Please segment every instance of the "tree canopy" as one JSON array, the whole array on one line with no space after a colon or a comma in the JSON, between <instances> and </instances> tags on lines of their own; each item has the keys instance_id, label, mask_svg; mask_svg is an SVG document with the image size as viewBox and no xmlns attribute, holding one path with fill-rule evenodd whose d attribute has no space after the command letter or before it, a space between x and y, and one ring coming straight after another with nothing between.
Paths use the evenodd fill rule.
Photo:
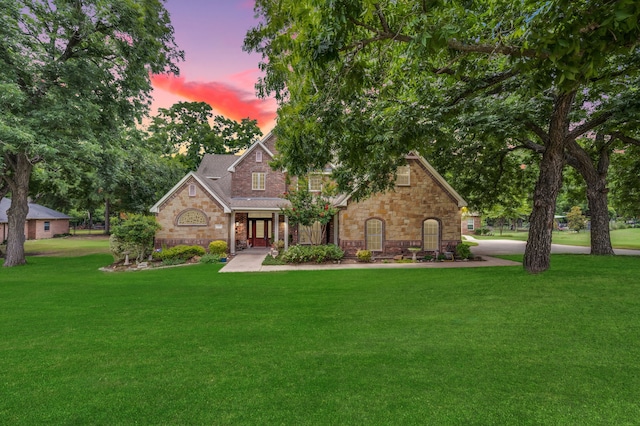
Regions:
<instances>
[{"instance_id":1,"label":"tree canopy","mask_svg":"<svg viewBox=\"0 0 640 426\"><path fill-rule=\"evenodd\" d=\"M7 256L3 265L12 266L24 263L23 230L28 207L29 181L35 164L53 161L81 162L87 157L97 156L117 144L122 127L133 125L147 113L151 93L150 73L178 73L177 62L184 56L175 44L169 16L161 0L115 0L107 2L96 0L0 0L0 17L3 23L0 33L0 91L0 196L11 193L12 205L8 212L9 228Z\"/></svg>"},{"instance_id":2,"label":"tree canopy","mask_svg":"<svg viewBox=\"0 0 640 426\"><path fill-rule=\"evenodd\" d=\"M248 147L262 134L257 125L257 121L246 118L238 122L219 115L213 117L212 109L210 105L204 102L179 102L168 108L160 108L158 115L153 117L149 130L155 143L164 146L165 154L180 154L180 158L189 170L195 170L200 163L204 154L215 154L236 153Z\"/></svg>"},{"instance_id":3,"label":"tree canopy","mask_svg":"<svg viewBox=\"0 0 640 426\"><path fill-rule=\"evenodd\" d=\"M539 172L533 197L530 234L524 264L531 273L548 269L555 201L562 182L562 170L567 163L579 170L585 179L600 167L598 155L615 144L636 142L640 98L637 94L640 51L638 47L640 6L635 0L600 2L509 0L439 2L379 0L337 0L320 4L309 0L256 0L256 11L263 21L246 35L245 48L262 54L265 77L258 84L259 94L274 94L280 103L277 132L283 166L298 175L332 162L337 165L335 176L341 190L353 190L356 197L391 187L396 168L409 150L418 150L436 167L445 163L475 169L479 186L497 197L500 191L489 191L491 182L499 190L516 172L519 162L509 154L527 149ZM601 180L586 181L602 200ZM594 137L584 142L593 133L607 135L602 146Z\"/></svg>"}]
</instances>

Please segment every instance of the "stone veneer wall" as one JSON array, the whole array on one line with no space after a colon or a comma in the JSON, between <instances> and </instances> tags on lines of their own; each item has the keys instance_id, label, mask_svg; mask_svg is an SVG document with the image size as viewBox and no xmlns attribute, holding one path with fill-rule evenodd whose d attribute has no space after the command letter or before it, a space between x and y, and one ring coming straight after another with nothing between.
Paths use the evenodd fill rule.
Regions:
<instances>
[{"instance_id":1,"label":"stone veneer wall","mask_svg":"<svg viewBox=\"0 0 640 426\"><path fill-rule=\"evenodd\" d=\"M272 170L268 163L273 159L259 146L252 151L236 166L235 171L232 175L232 197L250 197L260 198L267 197L271 198L276 197L281 197L286 190L285 177L284 173ZM252 172L265 172L265 190L252 190ZM256 151L263 151L262 162L256 162Z\"/></svg>"},{"instance_id":2,"label":"stone veneer wall","mask_svg":"<svg viewBox=\"0 0 640 426\"><path fill-rule=\"evenodd\" d=\"M367 219L374 218L383 220L383 250L382 255L409 255L408 247L422 247L423 231L423 221L427 219L437 219L440 223L440 251L451 251L461 240L461 213L456 201L423 166L419 161L411 159L408 163L411 169L410 187L396 186L394 191L379 194L357 203L349 201L348 207L340 212L339 223L340 245L347 255L353 256L357 250L365 248L365 223Z\"/></svg>"},{"instance_id":3,"label":"stone veneer wall","mask_svg":"<svg viewBox=\"0 0 640 426\"><path fill-rule=\"evenodd\" d=\"M156 216L158 222L163 228L156 233L155 248L170 247L180 244L197 245L207 248L209 243L214 240L223 240L229 243L228 230L230 214L225 214L222 207L195 179L191 178L159 207L159 211ZM182 211L193 209L202 211L207 218L207 225L177 226L176 221ZM196 184L196 197L189 196L189 184Z\"/></svg>"}]
</instances>

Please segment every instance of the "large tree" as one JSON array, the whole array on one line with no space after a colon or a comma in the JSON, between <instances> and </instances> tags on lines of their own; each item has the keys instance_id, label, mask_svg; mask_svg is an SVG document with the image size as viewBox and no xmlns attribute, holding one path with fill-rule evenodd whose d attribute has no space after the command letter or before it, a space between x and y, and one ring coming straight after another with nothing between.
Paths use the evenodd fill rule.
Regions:
<instances>
[{"instance_id":1,"label":"large tree","mask_svg":"<svg viewBox=\"0 0 640 426\"><path fill-rule=\"evenodd\" d=\"M428 153L435 141L457 144L500 143L502 151L525 147L539 153L539 173L534 192L530 231L523 266L533 274L549 268L551 237L556 198L562 183L562 172L567 162L587 173L586 149L577 140L593 131L623 134L638 123L631 112L638 109L638 95L624 89L638 86L640 4L633 0L606 2L577 2L565 0L512 2L507 0L432 2L413 0L339 0L323 3L288 0L256 0L256 11L263 21L246 35L245 48L262 53L265 60L261 65L267 74L257 87L262 94L273 93L280 102L277 130L284 163L291 172L300 174L332 161L338 165L336 177L341 189L352 189L357 196L390 187L395 169L406 152L415 149Z\"/></svg>"},{"instance_id":2,"label":"large tree","mask_svg":"<svg viewBox=\"0 0 640 426\"><path fill-rule=\"evenodd\" d=\"M35 164L65 157L72 161L82 161L85 156L99 155L116 140L123 125L131 125L147 111L151 93L150 73L178 72L176 64L183 55L175 46L169 16L161 0L114 0L107 2L96 0L0 0L0 16L3 24L0 30L0 82L3 94L0 100L0 152L2 159L0 174L0 195L11 193L12 204L8 212L9 228L7 254L4 265L13 266L25 263L23 230L28 207L29 180Z\"/></svg>"},{"instance_id":3,"label":"large tree","mask_svg":"<svg viewBox=\"0 0 640 426\"><path fill-rule=\"evenodd\" d=\"M180 158L188 169L193 170L197 169L204 154L220 154L235 153L248 147L262 134L255 120L245 118L238 122L219 115L213 117L212 107L204 102L179 102L168 108L160 108L158 115L153 117L149 130L152 134L152 139L158 144L164 146L166 154L180 154Z\"/></svg>"}]
</instances>

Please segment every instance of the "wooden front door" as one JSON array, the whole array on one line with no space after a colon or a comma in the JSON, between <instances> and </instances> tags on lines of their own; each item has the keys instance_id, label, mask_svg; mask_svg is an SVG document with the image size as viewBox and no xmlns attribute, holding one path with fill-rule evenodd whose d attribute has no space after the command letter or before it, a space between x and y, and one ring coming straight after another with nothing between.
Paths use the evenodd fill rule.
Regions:
<instances>
[{"instance_id":1,"label":"wooden front door","mask_svg":"<svg viewBox=\"0 0 640 426\"><path fill-rule=\"evenodd\" d=\"M252 247L267 247L269 244L269 240L271 237L271 220L267 219L250 219L248 239Z\"/></svg>"}]
</instances>

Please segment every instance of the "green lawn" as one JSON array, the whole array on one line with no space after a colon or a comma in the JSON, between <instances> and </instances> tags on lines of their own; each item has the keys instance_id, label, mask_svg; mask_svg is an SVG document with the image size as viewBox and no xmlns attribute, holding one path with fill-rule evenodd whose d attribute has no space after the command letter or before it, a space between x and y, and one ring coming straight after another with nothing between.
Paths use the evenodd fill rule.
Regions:
<instances>
[{"instance_id":1,"label":"green lawn","mask_svg":"<svg viewBox=\"0 0 640 426\"><path fill-rule=\"evenodd\" d=\"M54 424L482 424L557 425L636 424L640 416L640 258L553 255L551 271L533 277L518 267L463 269L359 270L238 274L217 274L217 264L127 273L102 273L96 269L112 261L108 254L75 258L35 257L24 267L0 270L0 423L15 425Z\"/></svg>"},{"instance_id":2,"label":"green lawn","mask_svg":"<svg viewBox=\"0 0 640 426\"><path fill-rule=\"evenodd\" d=\"M640 228L623 229L611 231L611 240L614 248L623 249L640 249ZM554 231L552 237L553 243L560 244L582 246L588 247L590 244L590 232L586 231L582 231L578 233L565 231ZM527 241L528 233L524 232L503 232L502 236L498 231L494 231L494 235L490 236L474 237L480 240L487 239L511 239L523 241Z\"/></svg>"},{"instance_id":3,"label":"green lawn","mask_svg":"<svg viewBox=\"0 0 640 426\"><path fill-rule=\"evenodd\" d=\"M109 248L109 237L104 235L95 234L91 236L86 235L36 240L29 240L25 242L25 254L33 256L41 255L54 256L81 256L91 254L110 253Z\"/></svg>"}]
</instances>

